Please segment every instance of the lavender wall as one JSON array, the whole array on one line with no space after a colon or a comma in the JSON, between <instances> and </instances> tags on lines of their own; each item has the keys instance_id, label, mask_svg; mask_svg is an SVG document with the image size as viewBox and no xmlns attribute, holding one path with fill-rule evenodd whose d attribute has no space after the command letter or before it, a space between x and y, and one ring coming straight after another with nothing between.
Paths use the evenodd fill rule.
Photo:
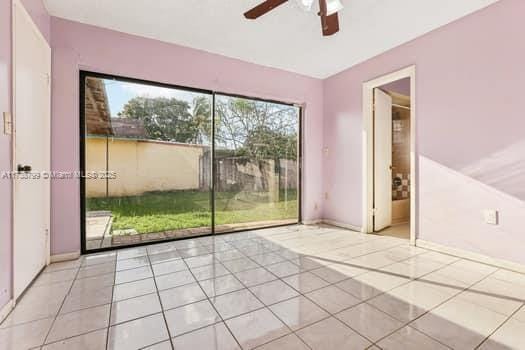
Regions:
<instances>
[{"instance_id":1,"label":"lavender wall","mask_svg":"<svg viewBox=\"0 0 525 350\"><path fill-rule=\"evenodd\" d=\"M12 200L11 181L0 178L0 309L11 299L12 277ZM12 108L11 74L12 68L11 60L12 54L12 10L11 1L4 0L0 2L0 114L4 112L11 112ZM24 6L48 42L50 39L50 18L41 0L21 0ZM0 171L11 171L11 136L3 134L3 118L0 127Z\"/></svg>"},{"instance_id":2,"label":"lavender wall","mask_svg":"<svg viewBox=\"0 0 525 350\"><path fill-rule=\"evenodd\" d=\"M362 82L413 64L417 66L416 86L417 120L417 169L419 184L418 208L419 214L418 238L453 247L525 264L525 232L522 225L525 214L525 122L523 108L523 87L525 83L525 70L521 68L525 59L524 23L525 2L521 0L503 0L498 3L334 76L324 81L324 141L328 151L324 159L324 191L329 192L329 200L324 202L324 217L361 227L362 215L361 201L362 189ZM500 226L491 226L483 223L482 210L488 208L500 209Z\"/></svg>"},{"instance_id":3,"label":"lavender wall","mask_svg":"<svg viewBox=\"0 0 525 350\"><path fill-rule=\"evenodd\" d=\"M321 180L322 122L322 81L274 69L264 67L196 50L56 18L52 18L51 31L53 54L52 153L52 169L59 171L77 170L79 166L78 68L175 84L291 102L306 103L304 129L306 142L304 147L305 159L304 177L303 216L306 221L320 218L322 186ZM79 184L77 180L69 181L64 180L52 182L52 255L78 251L80 246Z\"/></svg>"}]
</instances>

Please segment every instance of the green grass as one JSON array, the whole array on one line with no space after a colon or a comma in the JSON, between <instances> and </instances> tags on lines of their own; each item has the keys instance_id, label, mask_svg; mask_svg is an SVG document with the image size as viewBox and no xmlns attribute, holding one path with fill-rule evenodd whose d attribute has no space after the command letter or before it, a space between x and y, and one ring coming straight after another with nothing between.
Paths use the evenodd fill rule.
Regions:
<instances>
[{"instance_id":1,"label":"green grass","mask_svg":"<svg viewBox=\"0 0 525 350\"><path fill-rule=\"evenodd\" d=\"M100 198L87 198L86 205L88 211L103 210L110 210L114 218L112 230L134 229L140 233L147 233L188 228L205 227L211 225L210 193L193 191L171 191L169 192L153 192L144 194L140 196ZM252 222L257 221L280 220L297 218L297 192L288 190L287 202L283 191L278 202L270 203L267 193L221 192L216 194L216 225Z\"/></svg>"}]
</instances>

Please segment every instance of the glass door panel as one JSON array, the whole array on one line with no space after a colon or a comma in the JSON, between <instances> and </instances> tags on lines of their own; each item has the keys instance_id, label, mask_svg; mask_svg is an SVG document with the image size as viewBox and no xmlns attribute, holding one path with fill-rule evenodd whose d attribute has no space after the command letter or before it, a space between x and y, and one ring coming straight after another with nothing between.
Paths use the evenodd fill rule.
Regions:
<instances>
[{"instance_id":1,"label":"glass door panel","mask_svg":"<svg viewBox=\"0 0 525 350\"><path fill-rule=\"evenodd\" d=\"M295 106L217 94L215 98L215 158L214 162L215 170L215 232L225 232L296 223L299 219L299 172L298 168L299 150L299 130L300 108Z\"/></svg>"},{"instance_id":2,"label":"glass door panel","mask_svg":"<svg viewBox=\"0 0 525 350\"><path fill-rule=\"evenodd\" d=\"M85 249L89 250L130 245L211 233L211 129L211 94L202 93L159 85L86 73L83 77L84 139L84 169Z\"/></svg>"}]
</instances>

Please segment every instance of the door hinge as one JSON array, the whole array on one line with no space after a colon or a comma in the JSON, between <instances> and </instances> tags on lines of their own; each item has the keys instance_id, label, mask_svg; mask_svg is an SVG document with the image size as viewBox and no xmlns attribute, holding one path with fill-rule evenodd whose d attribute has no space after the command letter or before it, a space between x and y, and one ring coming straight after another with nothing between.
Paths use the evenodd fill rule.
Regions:
<instances>
[{"instance_id":1,"label":"door hinge","mask_svg":"<svg viewBox=\"0 0 525 350\"><path fill-rule=\"evenodd\" d=\"M372 215L375 216L377 210L375 209L377 208L372 208Z\"/></svg>"}]
</instances>

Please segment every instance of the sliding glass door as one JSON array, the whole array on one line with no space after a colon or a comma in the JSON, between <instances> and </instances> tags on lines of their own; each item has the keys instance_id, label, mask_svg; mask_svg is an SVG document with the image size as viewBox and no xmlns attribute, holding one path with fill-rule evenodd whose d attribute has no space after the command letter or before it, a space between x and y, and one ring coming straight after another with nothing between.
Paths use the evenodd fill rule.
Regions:
<instances>
[{"instance_id":1,"label":"sliding glass door","mask_svg":"<svg viewBox=\"0 0 525 350\"><path fill-rule=\"evenodd\" d=\"M215 98L215 197L215 232L223 232L295 223L298 223L298 191L299 121L300 111L299 107L277 103L217 94Z\"/></svg>"},{"instance_id":2,"label":"sliding glass door","mask_svg":"<svg viewBox=\"0 0 525 350\"><path fill-rule=\"evenodd\" d=\"M194 236L294 223L299 222L299 142L300 108L290 105L217 94L210 92L81 71L81 167L84 175L81 180L82 202L82 239L84 252Z\"/></svg>"}]
</instances>

